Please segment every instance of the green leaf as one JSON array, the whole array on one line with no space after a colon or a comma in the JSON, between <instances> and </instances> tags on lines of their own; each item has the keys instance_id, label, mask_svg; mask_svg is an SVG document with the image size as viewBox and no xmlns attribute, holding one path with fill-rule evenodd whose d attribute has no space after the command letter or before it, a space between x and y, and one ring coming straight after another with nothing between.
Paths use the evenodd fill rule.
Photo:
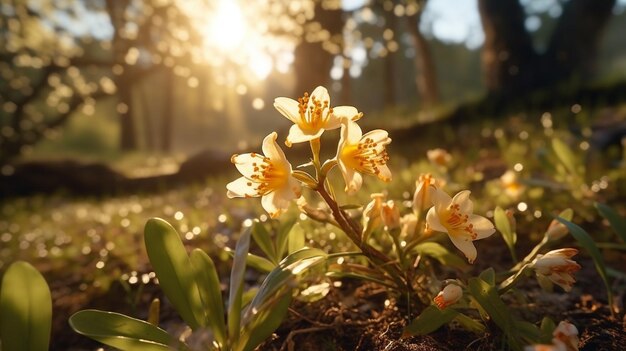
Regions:
<instances>
[{"instance_id":1,"label":"green leaf","mask_svg":"<svg viewBox=\"0 0 626 351\"><path fill-rule=\"evenodd\" d=\"M476 334L484 334L486 328L484 324L462 313L458 313L454 320L461 324L465 329Z\"/></svg>"},{"instance_id":2,"label":"green leaf","mask_svg":"<svg viewBox=\"0 0 626 351\"><path fill-rule=\"evenodd\" d=\"M496 324L504 332L507 337L509 345L513 350L522 350L521 345L518 339L514 326L514 321L512 316L506 305L501 299L496 288L480 278L471 278L468 282L469 291L476 301L486 312Z\"/></svg>"},{"instance_id":3,"label":"green leaf","mask_svg":"<svg viewBox=\"0 0 626 351\"><path fill-rule=\"evenodd\" d=\"M194 271L196 281L204 308L204 312L207 319L206 325L211 328L217 343L223 346L227 343L226 327L224 319L224 309L222 296L220 286L220 281L213 261L205 252L200 249L196 249L191 252L190 259Z\"/></svg>"},{"instance_id":4,"label":"green leaf","mask_svg":"<svg viewBox=\"0 0 626 351\"><path fill-rule=\"evenodd\" d=\"M542 343L549 343L551 340L553 336L553 331L555 330L556 326L555 322L550 318L548 317L544 317L541 322L540 328L541 336L539 342Z\"/></svg>"},{"instance_id":5,"label":"green leaf","mask_svg":"<svg viewBox=\"0 0 626 351\"><path fill-rule=\"evenodd\" d=\"M165 331L147 322L118 313L95 310L84 310L76 313L70 317L69 323L73 330L80 334L107 345L123 350L170 351L175 348L181 350L189 350L189 348Z\"/></svg>"},{"instance_id":6,"label":"green leaf","mask_svg":"<svg viewBox=\"0 0 626 351\"><path fill-rule=\"evenodd\" d=\"M254 223L252 227L252 236L257 245L258 245L265 254L268 259L274 263L274 265L278 264L281 258L277 253L275 248L271 240L270 234L265 227L265 225L257 220Z\"/></svg>"},{"instance_id":7,"label":"green leaf","mask_svg":"<svg viewBox=\"0 0 626 351\"><path fill-rule=\"evenodd\" d=\"M626 219L622 217L614 210L610 207L604 204L600 203L595 203L594 205L602 217L608 220L614 232L620 237L622 241L626 243Z\"/></svg>"},{"instance_id":8,"label":"green leaf","mask_svg":"<svg viewBox=\"0 0 626 351\"><path fill-rule=\"evenodd\" d=\"M286 220L281 221L281 223L277 233L276 243L277 247L276 251L281 258L286 254L288 241L288 236L290 231L297 221L297 217L293 217Z\"/></svg>"},{"instance_id":9,"label":"green leaf","mask_svg":"<svg viewBox=\"0 0 626 351\"><path fill-rule=\"evenodd\" d=\"M568 171L570 173L577 176L581 176L583 170L579 169L578 162L569 147L563 142L560 139L554 138L552 140L552 147L556 155L559 160L565 167Z\"/></svg>"},{"instance_id":10,"label":"green leaf","mask_svg":"<svg viewBox=\"0 0 626 351\"><path fill-rule=\"evenodd\" d=\"M302 227L299 223L296 223L289 232L288 239L288 253L290 254L299 250L305 247L305 235L304 231Z\"/></svg>"},{"instance_id":11,"label":"green leaf","mask_svg":"<svg viewBox=\"0 0 626 351\"><path fill-rule=\"evenodd\" d=\"M515 246L517 239L516 233L512 230L511 225L507 216L505 212L501 207L497 207L494 212L494 217L495 225L498 230L501 234L509 249L512 255L515 256ZM516 257L513 258L516 260Z\"/></svg>"},{"instance_id":12,"label":"green leaf","mask_svg":"<svg viewBox=\"0 0 626 351\"><path fill-rule=\"evenodd\" d=\"M240 333L240 326L242 303L242 298L244 282L244 276L246 264L246 260L249 249L251 229L245 229L241 235L237 243L234 255L230 279L228 318L228 332L229 338L233 344L237 343Z\"/></svg>"},{"instance_id":13,"label":"green leaf","mask_svg":"<svg viewBox=\"0 0 626 351\"><path fill-rule=\"evenodd\" d=\"M287 314L289 306L292 300L291 289L287 289L277 300L272 302L271 305L265 306L259 311L251 321L251 325L247 326L250 330L248 340L244 348L245 351L250 351L255 349L258 345L271 336L274 331L278 328Z\"/></svg>"},{"instance_id":14,"label":"green leaf","mask_svg":"<svg viewBox=\"0 0 626 351\"><path fill-rule=\"evenodd\" d=\"M529 322L523 321L514 321L514 326L518 337L522 338L525 344L535 344L541 341L541 332L539 328L535 325Z\"/></svg>"},{"instance_id":15,"label":"green leaf","mask_svg":"<svg viewBox=\"0 0 626 351\"><path fill-rule=\"evenodd\" d=\"M436 306L430 305L424 309L420 315L416 318L407 326L405 328L401 337L406 337L416 335L424 335L433 332L451 321L460 314L457 311L451 308L447 308L443 310L438 309Z\"/></svg>"},{"instance_id":16,"label":"green leaf","mask_svg":"<svg viewBox=\"0 0 626 351\"><path fill-rule=\"evenodd\" d=\"M147 221L145 228L145 244L148 256L164 293L181 316L192 329L196 329L201 326L206 326L201 300L196 282L189 258L180 237L174 228L165 220L158 218L153 218Z\"/></svg>"},{"instance_id":17,"label":"green leaf","mask_svg":"<svg viewBox=\"0 0 626 351\"><path fill-rule=\"evenodd\" d=\"M263 273L268 273L277 266L275 264L268 260L262 257L252 254L248 253L246 260L246 263L251 267Z\"/></svg>"},{"instance_id":18,"label":"green leaf","mask_svg":"<svg viewBox=\"0 0 626 351\"><path fill-rule=\"evenodd\" d=\"M3 276L0 294L0 331L1 349L5 351L31 351L48 350L51 329L52 307L50 290L43 276L28 262L18 261L9 266Z\"/></svg>"},{"instance_id":19,"label":"green leaf","mask_svg":"<svg viewBox=\"0 0 626 351\"><path fill-rule=\"evenodd\" d=\"M455 267L461 269L467 268L467 264L463 259L456 255L452 253L447 249L443 246L437 243L433 242L427 242L416 245L413 250L419 254L431 257L435 259L444 265Z\"/></svg>"},{"instance_id":20,"label":"green leaf","mask_svg":"<svg viewBox=\"0 0 626 351\"><path fill-rule=\"evenodd\" d=\"M480 273L479 278L483 280L489 284L491 286L495 286L495 280L496 276L494 268L489 268Z\"/></svg>"},{"instance_id":21,"label":"green leaf","mask_svg":"<svg viewBox=\"0 0 626 351\"><path fill-rule=\"evenodd\" d=\"M572 235L577 241L580 247L585 248L594 262L595 267L606 288L607 292L608 301L612 314L613 312L613 294L609 283L605 266L602 255L591 237L583 228L571 222L560 217L556 217L556 219L565 225L569 230Z\"/></svg>"}]
</instances>

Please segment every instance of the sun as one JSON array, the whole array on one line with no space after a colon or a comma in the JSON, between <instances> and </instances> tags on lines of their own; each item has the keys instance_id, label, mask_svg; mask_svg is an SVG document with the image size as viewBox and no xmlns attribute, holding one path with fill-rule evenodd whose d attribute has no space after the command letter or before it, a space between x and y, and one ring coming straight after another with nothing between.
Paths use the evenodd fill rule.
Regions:
<instances>
[{"instance_id":1,"label":"sun","mask_svg":"<svg viewBox=\"0 0 626 351\"><path fill-rule=\"evenodd\" d=\"M203 30L204 46L208 55L215 58L216 54L229 61L245 67L256 80L264 80L272 71L274 67L272 58L264 47L264 37L254 29L254 24L250 25L250 20L246 18L246 14L242 8L239 1L227 0L217 0Z\"/></svg>"},{"instance_id":2,"label":"sun","mask_svg":"<svg viewBox=\"0 0 626 351\"><path fill-rule=\"evenodd\" d=\"M220 0L217 4L215 11L207 22L204 34L205 45L210 48L215 48L227 52L232 52L239 49L242 45L249 29L246 24L241 8L238 1Z\"/></svg>"}]
</instances>

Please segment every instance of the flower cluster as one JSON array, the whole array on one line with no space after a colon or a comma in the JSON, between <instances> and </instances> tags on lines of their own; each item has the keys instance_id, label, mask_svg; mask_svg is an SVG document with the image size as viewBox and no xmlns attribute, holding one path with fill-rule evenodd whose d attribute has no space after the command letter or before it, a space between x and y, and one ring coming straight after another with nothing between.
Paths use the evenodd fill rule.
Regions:
<instances>
[{"instance_id":1,"label":"flower cluster","mask_svg":"<svg viewBox=\"0 0 626 351\"><path fill-rule=\"evenodd\" d=\"M319 140L324 131L341 128L341 134L335 158L328 164L337 164L346 183L345 191L352 194L361 188L364 174L371 174L386 182L391 181L391 173L387 165L388 157L386 147L391 141L386 131L380 129L371 131L363 135L362 130L356 122L363 116L355 107L349 106L331 107L328 91L323 87L317 87L310 96L307 92L298 101L284 97L275 98L274 106L282 115L294 123L284 143L290 148L294 143L310 142L313 148L316 144L319 153ZM243 176L228 184L228 197L262 197L262 205L272 218L276 218L287 209L290 203L301 196L300 182L294 176L293 170L283 151L277 143L277 134L273 132L263 140L263 155L252 153L233 156L231 160Z\"/></svg>"}]
</instances>

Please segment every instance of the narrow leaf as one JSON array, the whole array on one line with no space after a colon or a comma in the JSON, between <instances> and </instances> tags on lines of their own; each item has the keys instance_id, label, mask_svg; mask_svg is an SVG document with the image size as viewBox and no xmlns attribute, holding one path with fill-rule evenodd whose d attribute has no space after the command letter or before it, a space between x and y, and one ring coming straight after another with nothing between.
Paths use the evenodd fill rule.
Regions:
<instances>
[{"instance_id":1,"label":"narrow leaf","mask_svg":"<svg viewBox=\"0 0 626 351\"><path fill-rule=\"evenodd\" d=\"M436 306L430 305L423 310L422 313L407 326L405 328L401 337L406 337L416 335L424 335L433 332L457 317L459 313L455 310L451 308L447 308L443 310L438 309Z\"/></svg>"},{"instance_id":2,"label":"narrow leaf","mask_svg":"<svg viewBox=\"0 0 626 351\"><path fill-rule=\"evenodd\" d=\"M288 239L288 253L290 254L305 247L305 235L304 231L302 227L299 223L296 223L289 232Z\"/></svg>"},{"instance_id":3,"label":"narrow leaf","mask_svg":"<svg viewBox=\"0 0 626 351\"><path fill-rule=\"evenodd\" d=\"M231 271L228 307L228 334L229 338L234 345L237 341L240 333L240 324L242 304L242 298L244 282L244 276L246 264L246 260L249 249L251 229L245 229L241 235L237 243L233 260L233 266Z\"/></svg>"},{"instance_id":4,"label":"narrow leaf","mask_svg":"<svg viewBox=\"0 0 626 351\"><path fill-rule=\"evenodd\" d=\"M200 249L196 249L191 252L190 258L195 275L196 281L204 308L204 313L207 319L206 325L210 327L218 344L225 345L227 341L224 309L219 278L213 261L205 252Z\"/></svg>"},{"instance_id":5,"label":"narrow leaf","mask_svg":"<svg viewBox=\"0 0 626 351\"><path fill-rule=\"evenodd\" d=\"M608 220L614 232L620 237L622 241L626 243L626 219L622 217L614 210L610 207L604 204L600 203L595 203L594 205L602 217Z\"/></svg>"},{"instance_id":6,"label":"narrow leaf","mask_svg":"<svg viewBox=\"0 0 626 351\"><path fill-rule=\"evenodd\" d=\"M609 283L605 266L602 255L595 243L588 233L581 227L571 222L560 217L555 218L565 225L569 230L572 235L577 241L580 247L585 248L585 249L591 257L594 262L595 267L606 288L607 292L608 301L612 314L613 312L613 294Z\"/></svg>"},{"instance_id":7,"label":"narrow leaf","mask_svg":"<svg viewBox=\"0 0 626 351\"><path fill-rule=\"evenodd\" d=\"M517 335L514 328L514 321L511 314L506 305L501 299L496 288L483 280L479 278L470 278L468 284L470 293L496 324L507 336L508 342L510 347L515 350L521 350L521 346L517 338Z\"/></svg>"},{"instance_id":8,"label":"narrow leaf","mask_svg":"<svg viewBox=\"0 0 626 351\"><path fill-rule=\"evenodd\" d=\"M574 155L568 146L563 142L560 139L554 138L552 140L552 147L557 157L560 161L567 169L570 173L574 175L578 175L579 171L577 165L577 161Z\"/></svg>"},{"instance_id":9,"label":"narrow leaf","mask_svg":"<svg viewBox=\"0 0 626 351\"><path fill-rule=\"evenodd\" d=\"M123 350L171 351L174 348L181 350L190 350L186 346L165 331L147 322L124 315L118 313L95 310L84 310L76 313L70 317L69 323L73 330L80 334L107 345Z\"/></svg>"},{"instance_id":10,"label":"narrow leaf","mask_svg":"<svg viewBox=\"0 0 626 351\"><path fill-rule=\"evenodd\" d=\"M277 256L276 250L271 240L270 234L265 227L265 225L257 220L254 223L252 227L252 236L255 242L259 247L265 253L266 257L276 265L280 261L280 257Z\"/></svg>"},{"instance_id":11,"label":"narrow leaf","mask_svg":"<svg viewBox=\"0 0 626 351\"><path fill-rule=\"evenodd\" d=\"M456 255L452 253L447 249L443 246L437 243L433 242L425 242L415 246L414 251L419 254L431 257L435 259L441 263L445 265L450 266L461 269L467 268L467 264L463 259Z\"/></svg>"},{"instance_id":12,"label":"narrow leaf","mask_svg":"<svg viewBox=\"0 0 626 351\"><path fill-rule=\"evenodd\" d=\"M495 278L496 276L494 268L491 267L487 269L480 273L479 278L483 280L489 284L491 286L495 286Z\"/></svg>"},{"instance_id":13,"label":"narrow leaf","mask_svg":"<svg viewBox=\"0 0 626 351\"><path fill-rule=\"evenodd\" d=\"M191 263L180 237L174 228L165 220L158 218L151 218L145 225L145 244L148 256L164 293L177 311L189 326L194 329L204 325L205 320L200 297L193 272L190 268Z\"/></svg>"},{"instance_id":14,"label":"narrow leaf","mask_svg":"<svg viewBox=\"0 0 626 351\"><path fill-rule=\"evenodd\" d=\"M505 212L501 207L497 207L494 212L494 217L495 225L498 230L501 234L509 249L512 255L515 256L515 246L517 238L516 234L511 227L509 220ZM516 260L516 257L513 258Z\"/></svg>"},{"instance_id":15,"label":"narrow leaf","mask_svg":"<svg viewBox=\"0 0 626 351\"><path fill-rule=\"evenodd\" d=\"M10 265L3 277L0 294L0 340L2 340L2 351L38 351L48 350L51 329L52 307L50 290L44 278L33 266L26 262L19 261Z\"/></svg>"},{"instance_id":16,"label":"narrow leaf","mask_svg":"<svg viewBox=\"0 0 626 351\"><path fill-rule=\"evenodd\" d=\"M277 237L276 242L277 247L276 251L279 256L282 257L286 254L289 233L297 221L297 218L293 217L286 220L282 221L277 233Z\"/></svg>"}]
</instances>

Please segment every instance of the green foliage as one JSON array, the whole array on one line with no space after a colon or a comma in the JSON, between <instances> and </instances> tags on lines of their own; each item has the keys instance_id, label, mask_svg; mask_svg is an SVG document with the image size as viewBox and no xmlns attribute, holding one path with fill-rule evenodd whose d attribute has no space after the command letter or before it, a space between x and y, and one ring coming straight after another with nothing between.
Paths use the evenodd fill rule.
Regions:
<instances>
[{"instance_id":1,"label":"green foliage","mask_svg":"<svg viewBox=\"0 0 626 351\"><path fill-rule=\"evenodd\" d=\"M613 314L613 294L609 283L605 264L601 253L590 235L581 227L569 221L559 217L555 218L565 225L569 230L573 237L577 240L578 244L588 252L594 263L596 270L603 282L607 291L608 303Z\"/></svg>"},{"instance_id":2,"label":"green foliage","mask_svg":"<svg viewBox=\"0 0 626 351\"><path fill-rule=\"evenodd\" d=\"M500 232L510 251L514 261L517 261L515 250L515 245L517 241L517 235L513 229L505 211L501 207L497 207L494 212L494 216L495 226Z\"/></svg>"},{"instance_id":3,"label":"green foliage","mask_svg":"<svg viewBox=\"0 0 626 351\"><path fill-rule=\"evenodd\" d=\"M604 204L600 203L595 203L594 205L601 216L605 218L610 223L611 227L615 233L619 236L624 243L626 243L626 219L622 217L614 210L610 207Z\"/></svg>"},{"instance_id":4,"label":"green foliage","mask_svg":"<svg viewBox=\"0 0 626 351\"><path fill-rule=\"evenodd\" d=\"M26 262L19 261L12 264L4 273L0 293L0 333L1 349L5 351L41 351L48 350L50 336L52 316L52 304L50 290L44 278L33 266Z\"/></svg>"},{"instance_id":5,"label":"green foliage","mask_svg":"<svg viewBox=\"0 0 626 351\"><path fill-rule=\"evenodd\" d=\"M452 308L448 308L441 310L435 306L432 305L425 308L420 315L411 322L403 331L403 337L417 335L424 335L433 332L451 321L460 314Z\"/></svg>"},{"instance_id":6,"label":"green foliage","mask_svg":"<svg viewBox=\"0 0 626 351\"><path fill-rule=\"evenodd\" d=\"M157 218L151 218L145 225L145 243L148 256L165 294L188 325L193 329L206 326L205 318L202 314L203 308L193 270L188 269L192 266L184 246L176 230L164 220Z\"/></svg>"},{"instance_id":7,"label":"green foliage","mask_svg":"<svg viewBox=\"0 0 626 351\"><path fill-rule=\"evenodd\" d=\"M167 332L147 322L126 316L118 313L95 310L84 310L76 313L70 317L69 322L71 327L78 333L102 343L123 350L134 350L163 351L175 349L182 350L189 350L189 348Z\"/></svg>"}]
</instances>

